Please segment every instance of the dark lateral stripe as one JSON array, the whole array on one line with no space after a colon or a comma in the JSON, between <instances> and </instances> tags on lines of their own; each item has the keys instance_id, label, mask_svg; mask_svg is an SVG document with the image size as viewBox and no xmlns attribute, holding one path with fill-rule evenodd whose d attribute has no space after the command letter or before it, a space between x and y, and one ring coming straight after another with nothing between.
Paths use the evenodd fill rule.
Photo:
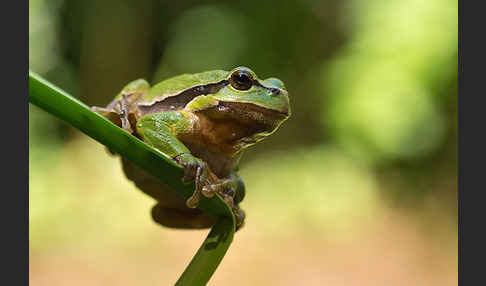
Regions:
<instances>
[{"instance_id":1,"label":"dark lateral stripe","mask_svg":"<svg viewBox=\"0 0 486 286\"><path fill-rule=\"evenodd\" d=\"M228 80L223 80L219 82L203 85L199 85L186 90L178 94L168 97L161 101L155 102L150 105L139 105L139 109L141 110L143 114L150 114L159 112L181 110L191 101L197 96L217 93L223 87L228 84Z\"/></svg>"},{"instance_id":2,"label":"dark lateral stripe","mask_svg":"<svg viewBox=\"0 0 486 286\"><path fill-rule=\"evenodd\" d=\"M258 81L254 79L252 81L252 85L255 85L261 87L270 91L271 92L276 95L280 93L280 90L277 88L273 88L267 87L263 85Z\"/></svg>"}]
</instances>

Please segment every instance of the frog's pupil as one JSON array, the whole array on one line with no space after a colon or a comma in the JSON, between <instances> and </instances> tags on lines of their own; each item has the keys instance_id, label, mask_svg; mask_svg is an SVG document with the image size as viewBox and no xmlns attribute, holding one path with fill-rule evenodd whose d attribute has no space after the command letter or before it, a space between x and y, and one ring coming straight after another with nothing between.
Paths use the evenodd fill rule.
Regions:
<instances>
[{"instance_id":1,"label":"frog's pupil","mask_svg":"<svg viewBox=\"0 0 486 286\"><path fill-rule=\"evenodd\" d=\"M244 85L250 82L249 78L247 78L249 77L243 74L238 74L236 77L236 81L239 83L237 84Z\"/></svg>"},{"instance_id":2,"label":"frog's pupil","mask_svg":"<svg viewBox=\"0 0 486 286\"><path fill-rule=\"evenodd\" d=\"M232 81L231 83L233 87L239 90L246 90L252 87L252 80L250 76L246 72L242 71L238 71L232 74Z\"/></svg>"}]
</instances>

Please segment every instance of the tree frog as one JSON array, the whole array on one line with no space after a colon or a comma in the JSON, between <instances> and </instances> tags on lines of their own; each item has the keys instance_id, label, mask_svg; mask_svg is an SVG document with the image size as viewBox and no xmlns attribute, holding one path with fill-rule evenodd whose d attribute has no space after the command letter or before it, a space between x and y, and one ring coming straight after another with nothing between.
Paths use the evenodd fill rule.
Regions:
<instances>
[{"instance_id":1,"label":"tree frog","mask_svg":"<svg viewBox=\"0 0 486 286\"><path fill-rule=\"evenodd\" d=\"M129 162L122 158L123 169L127 177L134 182L139 189L156 199L157 203L152 210L152 218L161 225L177 228L205 228L213 226L213 221L200 210L196 208L202 196L210 198L217 192L232 210L235 216L238 229L242 226L245 215L239 206L245 194L244 184L236 172L244 149L260 141L275 131L291 114L288 93L282 81L276 78L260 80L254 72L246 67L238 67L230 71L216 70L193 74L185 74L165 80L151 87L145 79L139 79L127 84L106 108L92 107L92 110L104 116L128 132L169 156L184 168L183 182L195 181L195 189L192 195L185 201L169 187Z\"/></svg>"}]
</instances>

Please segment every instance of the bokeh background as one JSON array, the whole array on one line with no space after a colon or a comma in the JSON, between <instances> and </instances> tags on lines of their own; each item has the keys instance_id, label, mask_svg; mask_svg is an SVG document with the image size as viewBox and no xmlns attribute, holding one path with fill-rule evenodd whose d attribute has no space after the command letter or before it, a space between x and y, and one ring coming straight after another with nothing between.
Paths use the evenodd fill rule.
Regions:
<instances>
[{"instance_id":1,"label":"bokeh background","mask_svg":"<svg viewBox=\"0 0 486 286\"><path fill-rule=\"evenodd\" d=\"M249 66L262 78L274 76L284 80L290 93L293 115L274 135L248 150L243 158L240 173L247 185L247 194L242 206L247 213L246 226L235 235L233 243L209 285L457 285L457 1L448 0L370 1L351 0L257 1L118 1L30 0L29 5L29 68L90 105L105 106L127 82L142 77L153 83L174 75L217 69L229 69L241 65ZM164 229L152 222L149 212L154 202L124 177L118 159L108 155L102 145L34 106L29 108L30 285L169 285L176 281L208 232Z\"/></svg>"}]
</instances>

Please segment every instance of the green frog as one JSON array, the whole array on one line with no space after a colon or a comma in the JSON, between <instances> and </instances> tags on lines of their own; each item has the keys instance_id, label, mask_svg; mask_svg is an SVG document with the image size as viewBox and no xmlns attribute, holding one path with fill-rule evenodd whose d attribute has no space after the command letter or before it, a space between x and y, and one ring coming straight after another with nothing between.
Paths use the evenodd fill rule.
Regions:
<instances>
[{"instance_id":1,"label":"green frog","mask_svg":"<svg viewBox=\"0 0 486 286\"><path fill-rule=\"evenodd\" d=\"M137 187L158 201L151 211L154 220L167 227L193 229L210 227L215 223L197 207L203 195L211 199L217 192L232 210L236 220L237 229L243 225L245 215L239 206L245 195L245 187L242 180L236 173L241 156L246 148L260 141L274 132L291 114L288 92L282 81L276 78L259 79L253 71L246 67L238 67L230 71L216 70L193 74L184 74L163 81L151 87L145 79L139 79L127 84L106 108L92 107L92 110L106 117L115 124L167 155L184 168L183 183L194 181L195 189L191 197L185 200L168 186L122 157L123 169L127 177L134 182Z\"/></svg>"}]
</instances>

